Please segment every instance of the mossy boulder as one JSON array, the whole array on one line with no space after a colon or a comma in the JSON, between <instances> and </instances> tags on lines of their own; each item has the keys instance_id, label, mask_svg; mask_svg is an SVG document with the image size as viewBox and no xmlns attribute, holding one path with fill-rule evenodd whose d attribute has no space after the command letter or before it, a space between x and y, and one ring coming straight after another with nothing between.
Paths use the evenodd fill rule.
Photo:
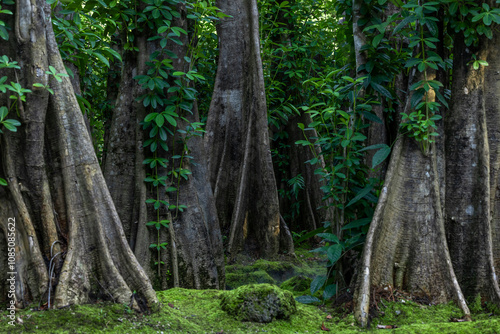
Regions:
<instances>
[{"instance_id":1,"label":"mossy boulder","mask_svg":"<svg viewBox=\"0 0 500 334\"><path fill-rule=\"evenodd\" d=\"M244 285L253 284L263 284L261 283L275 284L276 282L266 271L262 270L258 270L254 272L244 273L226 273L226 289L231 290Z\"/></svg>"},{"instance_id":2,"label":"mossy boulder","mask_svg":"<svg viewBox=\"0 0 500 334\"><path fill-rule=\"evenodd\" d=\"M301 275L290 278L280 285L281 289L290 291L295 292L301 292L308 291L310 288L312 280L311 278Z\"/></svg>"},{"instance_id":3,"label":"mossy boulder","mask_svg":"<svg viewBox=\"0 0 500 334\"><path fill-rule=\"evenodd\" d=\"M258 259L260 260L255 261L252 267L256 270L262 270L266 272L274 279L279 282L282 282L292 277L302 270L293 264L288 262L270 261L262 259Z\"/></svg>"},{"instance_id":4,"label":"mossy boulder","mask_svg":"<svg viewBox=\"0 0 500 334\"><path fill-rule=\"evenodd\" d=\"M231 291L227 291L223 296L221 300L221 308L229 314L237 318L242 321L250 321L254 322L267 323L271 322L275 319L289 319L291 315L295 313L297 309L295 300L291 292L282 290L276 286L269 284L251 284L243 286Z\"/></svg>"}]
</instances>

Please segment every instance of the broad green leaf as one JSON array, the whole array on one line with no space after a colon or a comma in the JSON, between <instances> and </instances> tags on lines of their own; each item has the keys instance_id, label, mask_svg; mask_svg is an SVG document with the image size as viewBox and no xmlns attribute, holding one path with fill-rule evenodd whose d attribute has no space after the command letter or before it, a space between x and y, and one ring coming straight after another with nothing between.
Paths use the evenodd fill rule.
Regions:
<instances>
[{"instance_id":1,"label":"broad green leaf","mask_svg":"<svg viewBox=\"0 0 500 334\"><path fill-rule=\"evenodd\" d=\"M121 62L122 60L122 59L119 53L113 49L111 48L107 48L102 50L105 52L110 53L110 54Z\"/></svg>"},{"instance_id":2,"label":"broad green leaf","mask_svg":"<svg viewBox=\"0 0 500 334\"><path fill-rule=\"evenodd\" d=\"M392 94L385 88L383 86L372 81L370 84L374 89L382 95L388 98L388 99L392 99Z\"/></svg>"},{"instance_id":3,"label":"broad green leaf","mask_svg":"<svg viewBox=\"0 0 500 334\"><path fill-rule=\"evenodd\" d=\"M303 295L305 296L300 296L295 298L295 300L303 304L309 304L319 302L321 302L321 300L313 296L307 295Z\"/></svg>"},{"instance_id":4,"label":"broad green leaf","mask_svg":"<svg viewBox=\"0 0 500 334\"><path fill-rule=\"evenodd\" d=\"M181 33L187 35L187 32L183 29L179 27L172 27L171 30L179 37Z\"/></svg>"},{"instance_id":5,"label":"broad green leaf","mask_svg":"<svg viewBox=\"0 0 500 334\"><path fill-rule=\"evenodd\" d=\"M327 277L323 275L319 275L321 276L317 276L311 283L310 289L311 295L315 295L313 294L320 290L325 283L327 279Z\"/></svg>"},{"instance_id":6,"label":"broad green leaf","mask_svg":"<svg viewBox=\"0 0 500 334\"><path fill-rule=\"evenodd\" d=\"M155 117L155 121L157 125L157 126L161 128L163 126L165 119L162 114L158 114L156 118Z\"/></svg>"},{"instance_id":7,"label":"broad green leaf","mask_svg":"<svg viewBox=\"0 0 500 334\"><path fill-rule=\"evenodd\" d=\"M3 26L0 26L0 37L5 40L8 40L9 37L8 32Z\"/></svg>"},{"instance_id":8,"label":"broad green leaf","mask_svg":"<svg viewBox=\"0 0 500 334\"><path fill-rule=\"evenodd\" d=\"M345 148L346 147L350 144L350 140L346 140L348 139L344 140L341 142L341 146Z\"/></svg>"},{"instance_id":9,"label":"broad green leaf","mask_svg":"<svg viewBox=\"0 0 500 334\"><path fill-rule=\"evenodd\" d=\"M340 242L338 238L335 234L329 233L320 233L316 235L319 236L317 237L323 238L328 241L331 242L338 243Z\"/></svg>"},{"instance_id":10,"label":"broad green leaf","mask_svg":"<svg viewBox=\"0 0 500 334\"><path fill-rule=\"evenodd\" d=\"M323 294L323 298L324 300L328 300L334 296L337 292L337 288L336 284L329 284L324 290Z\"/></svg>"},{"instance_id":11,"label":"broad green leaf","mask_svg":"<svg viewBox=\"0 0 500 334\"><path fill-rule=\"evenodd\" d=\"M359 192L358 193L346 206L346 208L353 204L354 204L362 198L367 194L373 189L373 185L368 185Z\"/></svg>"},{"instance_id":12,"label":"broad green leaf","mask_svg":"<svg viewBox=\"0 0 500 334\"><path fill-rule=\"evenodd\" d=\"M308 233L307 233L297 240L294 242L297 244L306 240L312 237L321 232L325 231L326 228L325 227L321 227L319 228Z\"/></svg>"},{"instance_id":13,"label":"broad green leaf","mask_svg":"<svg viewBox=\"0 0 500 334\"><path fill-rule=\"evenodd\" d=\"M169 123L173 126L175 127L177 126L177 122L172 116L168 115L164 115L164 116Z\"/></svg>"},{"instance_id":14,"label":"broad green leaf","mask_svg":"<svg viewBox=\"0 0 500 334\"><path fill-rule=\"evenodd\" d=\"M158 34L160 34L166 32L169 28L168 26L162 26L157 30Z\"/></svg>"},{"instance_id":15,"label":"broad green leaf","mask_svg":"<svg viewBox=\"0 0 500 334\"><path fill-rule=\"evenodd\" d=\"M11 119L8 119L3 121L3 125L9 130L13 132L17 132L17 126L21 126L20 125L19 121Z\"/></svg>"},{"instance_id":16,"label":"broad green leaf","mask_svg":"<svg viewBox=\"0 0 500 334\"><path fill-rule=\"evenodd\" d=\"M383 32L382 34L380 34L374 37L372 43L373 47L375 47L376 48L379 44L383 38L384 36Z\"/></svg>"},{"instance_id":17,"label":"broad green leaf","mask_svg":"<svg viewBox=\"0 0 500 334\"><path fill-rule=\"evenodd\" d=\"M333 245L332 245L328 248L327 253L328 258L331 263L331 265L334 265L338 260L341 256L342 252L342 246L339 244L335 244Z\"/></svg>"},{"instance_id":18,"label":"broad green leaf","mask_svg":"<svg viewBox=\"0 0 500 334\"><path fill-rule=\"evenodd\" d=\"M367 225L368 224L371 222L371 218L362 218L364 219L360 219L353 221L350 223L342 227L342 231L343 230L351 229Z\"/></svg>"},{"instance_id":19,"label":"broad green leaf","mask_svg":"<svg viewBox=\"0 0 500 334\"><path fill-rule=\"evenodd\" d=\"M372 161L372 168L374 168L381 163L388 157L391 152L391 148L388 146L386 147L381 149L374 154Z\"/></svg>"},{"instance_id":20,"label":"broad green leaf","mask_svg":"<svg viewBox=\"0 0 500 334\"><path fill-rule=\"evenodd\" d=\"M96 57L108 67L110 67L110 65L108 59L101 54L102 53L95 52L92 54Z\"/></svg>"},{"instance_id":21,"label":"broad green leaf","mask_svg":"<svg viewBox=\"0 0 500 334\"><path fill-rule=\"evenodd\" d=\"M8 114L8 110L7 107L3 106L1 107L0 108L0 121L4 119L7 115Z\"/></svg>"},{"instance_id":22,"label":"broad green leaf","mask_svg":"<svg viewBox=\"0 0 500 334\"><path fill-rule=\"evenodd\" d=\"M150 122L157 117L158 113L154 112L156 113L151 113L146 116L145 119L146 122Z\"/></svg>"},{"instance_id":23,"label":"broad green leaf","mask_svg":"<svg viewBox=\"0 0 500 334\"><path fill-rule=\"evenodd\" d=\"M377 149L388 147L388 145L384 144L374 144L376 145L371 145L360 150L358 151L360 152L368 150Z\"/></svg>"},{"instance_id":24,"label":"broad green leaf","mask_svg":"<svg viewBox=\"0 0 500 334\"><path fill-rule=\"evenodd\" d=\"M365 110L362 110L361 113L365 118L373 122L381 124L383 123L381 119L376 115L372 113Z\"/></svg>"},{"instance_id":25,"label":"broad green leaf","mask_svg":"<svg viewBox=\"0 0 500 334\"><path fill-rule=\"evenodd\" d=\"M402 29L407 25L412 22L416 21L418 18L417 16L413 15L412 15L405 18L397 25L393 31L393 35L395 35L398 31Z\"/></svg>"}]
</instances>

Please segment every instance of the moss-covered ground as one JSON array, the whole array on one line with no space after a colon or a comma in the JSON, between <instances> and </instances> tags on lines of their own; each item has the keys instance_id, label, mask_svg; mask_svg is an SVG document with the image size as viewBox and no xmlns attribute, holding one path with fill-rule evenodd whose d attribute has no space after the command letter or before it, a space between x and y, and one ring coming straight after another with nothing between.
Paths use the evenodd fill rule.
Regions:
<instances>
[{"instance_id":1,"label":"moss-covered ground","mask_svg":"<svg viewBox=\"0 0 500 334\"><path fill-rule=\"evenodd\" d=\"M473 315L473 322L451 322L453 318L460 319L461 313L457 307L451 304L446 305L424 306L409 302L385 302L379 305L383 316L373 319L371 329L361 330L356 326L352 315L344 312L337 313L330 309L322 309L316 306L297 304L297 312L287 320L276 320L268 324L263 324L252 322L241 322L230 316L220 308L220 298L227 292L214 290L191 290L181 288L158 292L158 296L163 306L158 313L146 315L133 314L125 305L101 304L74 306L65 309L46 311L18 310L16 316L23 322L10 327L4 310L0 316L0 333L131 333L256 333L260 332L271 333L323 333L322 325L335 333L356 333L377 331L403 333L500 333L500 317L484 312ZM397 325L396 329L376 329L377 325Z\"/></svg>"},{"instance_id":2,"label":"moss-covered ground","mask_svg":"<svg viewBox=\"0 0 500 334\"><path fill-rule=\"evenodd\" d=\"M365 330L357 327L352 314L344 308L321 307L297 303L297 312L287 320L276 320L267 324L240 321L226 313L221 307L221 298L231 291L177 289L156 292L163 308L155 314L136 314L125 305L101 303L90 305L74 306L58 310L39 311L29 308L17 310L15 327L10 325L5 306L0 306L0 333L48 333L52 334L67 333L221 333L324 333L327 328L334 333L386 332L397 333L500 333L500 318L498 309L487 307L478 299L470 304L474 313L472 322L455 322L463 317L460 310L454 304L440 305L421 305L402 298L394 302L382 301L377 303L377 316L372 319L370 328ZM272 283L292 292L296 296L306 293L309 288L311 277L324 270L324 263L313 255L299 252L297 259L288 262L280 261L275 262L260 260L238 265L229 266L228 274L237 273L257 277L270 277L272 281L263 283ZM377 326L392 326L392 329L378 329Z\"/></svg>"}]
</instances>

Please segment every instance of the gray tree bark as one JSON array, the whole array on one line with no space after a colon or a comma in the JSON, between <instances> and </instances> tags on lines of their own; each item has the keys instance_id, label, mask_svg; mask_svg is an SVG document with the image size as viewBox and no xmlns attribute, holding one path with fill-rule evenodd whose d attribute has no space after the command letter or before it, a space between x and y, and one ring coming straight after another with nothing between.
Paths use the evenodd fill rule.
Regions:
<instances>
[{"instance_id":1,"label":"gray tree bark","mask_svg":"<svg viewBox=\"0 0 500 334\"><path fill-rule=\"evenodd\" d=\"M270 152L264 84L259 43L258 10L256 0L247 0L238 2L219 0L216 6L231 18L223 18L217 26L220 54L214 92L208 116L206 131L206 143L208 151L208 165L211 185L214 192L220 225L223 233L228 239L226 249L230 255L234 256L242 250L254 256L273 257L280 251L280 245L288 245L286 251L293 253L291 238L288 229L280 228L279 203Z\"/></svg>"},{"instance_id":2,"label":"gray tree bark","mask_svg":"<svg viewBox=\"0 0 500 334\"><path fill-rule=\"evenodd\" d=\"M500 260L499 248L498 193L498 173L500 161L499 149L500 101L498 94L500 86L500 53L497 49L500 41L500 34L495 34L492 40L482 39L476 50L467 48L462 38L456 38L454 52L454 64L451 109L445 120L446 146L446 202L445 211L447 236L455 272L465 294L469 296L480 295L496 302L500 302L500 290L498 286L498 264ZM470 63L473 52L480 59L488 60L489 66L474 70Z\"/></svg>"},{"instance_id":3,"label":"gray tree bark","mask_svg":"<svg viewBox=\"0 0 500 334\"><path fill-rule=\"evenodd\" d=\"M60 266L55 269L51 287L56 307L89 302L96 298L110 299L117 302L129 304L133 299L133 306L142 309L156 307L157 303L156 295L147 276L137 261L126 241L122 226L102 174L80 109L76 100L70 80L66 76L59 82L44 73L51 65L60 73L66 73L55 39L50 20L50 5L43 1L36 1L36 5L20 0L12 11L16 14L5 22L13 29L9 41L1 43L0 52L19 62L21 68L17 73L2 71L13 81L19 80L21 86L34 90L27 97L26 102L18 105L19 119L22 125L17 133L6 131L1 138L1 174L9 183L7 188L0 191L0 220L2 245L6 239L6 225L9 217L16 217L16 270L18 274L16 281L16 299L19 306L30 301L46 300L49 283L48 263L51 258L51 245L55 254L59 253ZM53 96L41 88L31 87L35 83L47 84L55 91ZM0 104L9 106L7 94L1 94ZM14 110L9 117L16 117Z\"/></svg>"}]
</instances>

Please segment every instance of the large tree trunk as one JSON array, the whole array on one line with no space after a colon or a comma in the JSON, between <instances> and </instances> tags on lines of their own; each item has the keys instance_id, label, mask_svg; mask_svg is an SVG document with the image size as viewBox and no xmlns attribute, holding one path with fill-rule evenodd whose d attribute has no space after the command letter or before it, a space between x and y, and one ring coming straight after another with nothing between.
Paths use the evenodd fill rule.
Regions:
<instances>
[{"instance_id":1,"label":"large tree trunk","mask_svg":"<svg viewBox=\"0 0 500 334\"><path fill-rule=\"evenodd\" d=\"M127 238L139 261L158 288L179 286L189 288L224 288L224 259L222 247L222 239L216 213L214 200L208 180L203 140L197 136L188 140L188 146L195 163L185 160L182 167L192 172L188 180L180 179L178 199L175 193L164 193L167 186L177 187L177 181L171 183L170 176L166 187L160 186L162 199L172 204L178 202L189 207L183 212L173 213L166 208L160 208L160 219L171 221L168 229L162 228L159 233L161 242L168 242L167 248L159 253L151 250L150 245L158 242L157 229L145 226L147 222L158 220L152 205L146 206L146 198L156 198L156 192L145 184L146 173L151 170L142 161L152 155L149 148L143 149L143 144L149 137L149 128L146 133L139 124L150 110L146 111L141 102L135 102L136 98L145 93L133 78L147 73L147 62L151 53L160 49L158 41L146 41L154 32L137 33L136 39L139 52L125 52L119 93L113 115L104 169L105 177L123 223ZM175 71L187 72L188 63L184 60L189 42L187 36L181 35L182 46L172 42L167 43L167 48L178 56L173 62ZM176 137L169 135L167 142L169 148L168 152L160 148L161 157L169 160L168 166L158 172L167 176L167 168L172 169L173 155L181 155L183 148L175 143L180 137L175 128L171 128ZM195 103L191 113L180 110L175 110L179 115L187 118L187 122L178 120L177 129L184 129L190 123L199 121ZM184 6L179 5L177 9L181 14L180 18L174 20L172 25L188 30ZM160 261L165 262L159 267L153 263Z\"/></svg>"},{"instance_id":2,"label":"large tree trunk","mask_svg":"<svg viewBox=\"0 0 500 334\"><path fill-rule=\"evenodd\" d=\"M455 300L462 309L466 317L470 319L470 313L452 267L451 258L446 239L443 211L443 169L437 166L444 153L442 148L443 136L437 138L437 143L432 144L427 152L423 153L414 138L400 137L394 146L384 184L367 236L355 296L355 317L362 326L366 326L369 322L370 292L377 288L387 287L410 291L414 294L429 298L432 302L439 303ZM406 102L405 112L409 113L411 93ZM413 81L410 77L408 88Z\"/></svg>"},{"instance_id":3,"label":"large tree trunk","mask_svg":"<svg viewBox=\"0 0 500 334\"><path fill-rule=\"evenodd\" d=\"M248 0L237 2L219 0L216 5L225 13L233 17L221 20L217 27L220 44L219 60L214 92L208 118L206 132L206 142L209 154L209 175L216 202L220 224L223 234L228 237L227 251L233 256L244 249L253 256L274 257L280 250L280 245L286 244L289 252L294 252L290 242L291 236L286 228L280 228L279 204L270 152L264 84L260 54L257 4L255 0Z\"/></svg>"},{"instance_id":4,"label":"large tree trunk","mask_svg":"<svg viewBox=\"0 0 500 334\"><path fill-rule=\"evenodd\" d=\"M382 192L366 239L355 299L356 303L355 314L357 319L363 326L367 325L371 291L375 288L389 286L429 298L434 302L445 302L449 300L456 300L467 315L469 312L452 268L446 241L440 195L436 145L433 146L429 156L424 156L412 138L402 138L395 144Z\"/></svg>"},{"instance_id":5,"label":"large tree trunk","mask_svg":"<svg viewBox=\"0 0 500 334\"><path fill-rule=\"evenodd\" d=\"M492 40L482 39L477 50L469 50L461 37L455 40L454 63L451 110L445 121L446 143L446 206L445 211L447 236L453 265L459 282L465 294L471 297L478 294L496 302L500 302L500 293L495 268L500 261L498 231L499 227L498 214L498 175L500 159L498 140L500 121L499 87L500 53L498 49L500 35L496 34ZM488 61L489 66L474 70L470 64L473 53ZM492 249L495 244L495 255Z\"/></svg>"},{"instance_id":6,"label":"large tree trunk","mask_svg":"<svg viewBox=\"0 0 500 334\"><path fill-rule=\"evenodd\" d=\"M359 283L357 288L355 314L358 321L363 325L367 324L371 290L386 285L423 294L437 302L455 300L463 310L465 318L471 319L465 299L480 296L496 303L500 303L500 291L498 285L499 242L498 197L498 174L500 162L498 139L499 134L500 112L498 93L500 86L498 75L500 68L499 35L495 34L492 40L481 39L477 47L466 47L461 35L455 37L451 104L444 120L444 132L440 124L438 143L432 145L428 156L424 156L416 146L413 139L404 138L397 142L393 151L384 187L366 241ZM472 53L479 59L487 60L490 65L474 71L472 67Z\"/></svg>"},{"instance_id":7,"label":"large tree trunk","mask_svg":"<svg viewBox=\"0 0 500 334\"><path fill-rule=\"evenodd\" d=\"M130 303L134 291L138 292L134 304L142 308L156 306L157 298L148 278L136 259L126 241L122 226L102 174L69 79L65 76L60 83L44 73L52 65L58 73L66 73L58 50L50 20L50 5L43 1L38 1L33 5L28 2L17 2L16 8L12 8L16 19L6 22L14 28L8 43L2 43L0 52L19 62L21 67L17 75L20 85L30 89L34 83L48 84L55 91L54 96L40 88L33 88L33 92L27 95L26 103L18 105L22 125L17 133L6 132L1 139L1 153L2 173L9 182L8 188L0 193L0 224L4 232L9 217L16 218L17 237L16 242L16 300L20 303L47 299L49 276L47 265L51 259L51 247L57 240L52 253L53 257L60 252L57 260L61 259L62 267L56 268L51 282L55 287L55 306L62 306L89 302L96 298L110 299L120 303ZM0 105L8 105L7 94L2 94ZM10 71L9 79L16 82L16 76ZM16 115L14 110L9 117Z\"/></svg>"}]
</instances>

